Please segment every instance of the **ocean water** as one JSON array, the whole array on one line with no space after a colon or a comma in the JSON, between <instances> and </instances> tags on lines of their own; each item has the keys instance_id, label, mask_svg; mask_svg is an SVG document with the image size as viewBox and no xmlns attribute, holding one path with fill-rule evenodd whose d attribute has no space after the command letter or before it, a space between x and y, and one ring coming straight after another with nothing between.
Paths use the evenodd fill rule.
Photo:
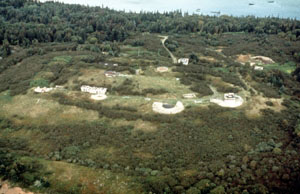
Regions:
<instances>
[{"instance_id":1,"label":"ocean water","mask_svg":"<svg viewBox=\"0 0 300 194\"><path fill-rule=\"evenodd\" d=\"M246 16L250 15L260 17L264 17L273 16L283 18L293 18L300 19L300 0L276 0L272 3L269 3L270 0L58 0L62 2L74 4L80 4L92 6L102 6L112 8L118 10L122 10L135 12L146 11L157 11L162 12L167 11L182 10L182 12L187 12L190 14L219 15L211 12L220 12L220 15ZM41 0L43 2L47 0Z\"/></svg>"}]
</instances>

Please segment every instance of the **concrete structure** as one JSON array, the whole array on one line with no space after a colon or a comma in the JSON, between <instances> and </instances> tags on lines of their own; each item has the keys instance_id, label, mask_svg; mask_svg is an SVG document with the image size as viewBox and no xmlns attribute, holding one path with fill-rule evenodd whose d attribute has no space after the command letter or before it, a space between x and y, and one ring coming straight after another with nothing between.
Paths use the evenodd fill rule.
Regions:
<instances>
[{"instance_id":1,"label":"concrete structure","mask_svg":"<svg viewBox=\"0 0 300 194\"><path fill-rule=\"evenodd\" d=\"M123 77L132 77L132 75L122 74L120 73L116 76Z\"/></svg>"},{"instance_id":2,"label":"concrete structure","mask_svg":"<svg viewBox=\"0 0 300 194\"><path fill-rule=\"evenodd\" d=\"M196 98L196 94L194 93L190 93L188 94L183 94L183 98L189 99Z\"/></svg>"},{"instance_id":3,"label":"concrete structure","mask_svg":"<svg viewBox=\"0 0 300 194\"><path fill-rule=\"evenodd\" d=\"M103 100L107 98L107 95L103 94L94 94L96 95L91 95L91 99L96 100L98 101Z\"/></svg>"},{"instance_id":4,"label":"concrete structure","mask_svg":"<svg viewBox=\"0 0 300 194\"><path fill-rule=\"evenodd\" d=\"M184 110L184 106L182 102L178 101L175 106L171 106L171 105L159 102L154 102L152 106L153 111L161 114L176 114L182 112Z\"/></svg>"},{"instance_id":5,"label":"concrete structure","mask_svg":"<svg viewBox=\"0 0 300 194\"><path fill-rule=\"evenodd\" d=\"M167 72L168 71L168 67L158 67L156 70L159 72L164 73L162 72Z\"/></svg>"},{"instance_id":6,"label":"concrete structure","mask_svg":"<svg viewBox=\"0 0 300 194\"><path fill-rule=\"evenodd\" d=\"M113 71L106 71L105 74L106 77L115 77L119 75L117 72Z\"/></svg>"},{"instance_id":7,"label":"concrete structure","mask_svg":"<svg viewBox=\"0 0 300 194\"><path fill-rule=\"evenodd\" d=\"M53 90L53 88L48 88L44 87L42 88L38 86L39 87L37 87L33 90L37 93L45 93L49 92Z\"/></svg>"},{"instance_id":8,"label":"concrete structure","mask_svg":"<svg viewBox=\"0 0 300 194\"><path fill-rule=\"evenodd\" d=\"M226 95L225 93L223 99L210 99L210 102L218 104L218 105L223 107L234 108L238 107L242 105L244 101L243 100L241 97L233 93L227 93Z\"/></svg>"},{"instance_id":9,"label":"concrete structure","mask_svg":"<svg viewBox=\"0 0 300 194\"><path fill-rule=\"evenodd\" d=\"M256 66L255 65L254 70L262 71L264 68L261 66Z\"/></svg>"},{"instance_id":10,"label":"concrete structure","mask_svg":"<svg viewBox=\"0 0 300 194\"><path fill-rule=\"evenodd\" d=\"M189 58L180 58L179 60L178 58L178 63L182 63L184 65L188 65L189 63Z\"/></svg>"},{"instance_id":11,"label":"concrete structure","mask_svg":"<svg viewBox=\"0 0 300 194\"><path fill-rule=\"evenodd\" d=\"M93 94L105 94L107 90L107 88L103 88L93 87L85 85L81 86L81 91L84 92L90 93Z\"/></svg>"},{"instance_id":12,"label":"concrete structure","mask_svg":"<svg viewBox=\"0 0 300 194\"><path fill-rule=\"evenodd\" d=\"M255 60L260 62L264 64L272 64L276 62L272 59L268 57L262 56L255 56L250 58L253 60Z\"/></svg>"}]
</instances>

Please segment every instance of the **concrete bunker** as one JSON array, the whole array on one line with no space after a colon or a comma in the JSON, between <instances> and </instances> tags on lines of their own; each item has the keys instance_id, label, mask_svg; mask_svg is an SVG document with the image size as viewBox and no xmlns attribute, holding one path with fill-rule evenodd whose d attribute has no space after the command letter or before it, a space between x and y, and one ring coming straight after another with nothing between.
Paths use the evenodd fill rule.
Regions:
<instances>
[{"instance_id":1,"label":"concrete bunker","mask_svg":"<svg viewBox=\"0 0 300 194\"><path fill-rule=\"evenodd\" d=\"M157 69L157 72L164 73L162 72L167 72L168 71L168 67L157 67L156 71Z\"/></svg>"},{"instance_id":2,"label":"concrete bunker","mask_svg":"<svg viewBox=\"0 0 300 194\"><path fill-rule=\"evenodd\" d=\"M234 108L238 107L242 105L244 101L241 97L233 93L225 93L223 99L214 98L210 99L210 102L218 104L218 105L223 107Z\"/></svg>"},{"instance_id":3,"label":"concrete bunker","mask_svg":"<svg viewBox=\"0 0 300 194\"><path fill-rule=\"evenodd\" d=\"M188 65L189 63L189 58L182 58L178 59L178 61L179 65L180 63L184 65Z\"/></svg>"},{"instance_id":4,"label":"concrete bunker","mask_svg":"<svg viewBox=\"0 0 300 194\"><path fill-rule=\"evenodd\" d=\"M182 102L178 101L177 102L175 105L173 105L166 103L158 102L154 102L152 106L153 111L161 114L176 114L182 112L184 110L184 106Z\"/></svg>"},{"instance_id":5,"label":"concrete bunker","mask_svg":"<svg viewBox=\"0 0 300 194\"><path fill-rule=\"evenodd\" d=\"M84 85L82 86L81 87L81 91L84 92L91 93L92 95L91 94L91 99L96 100L103 100L107 98L107 95L106 94L107 88L96 87L86 86L88 85Z\"/></svg>"},{"instance_id":6,"label":"concrete bunker","mask_svg":"<svg viewBox=\"0 0 300 194\"><path fill-rule=\"evenodd\" d=\"M45 93L49 92L53 90L53 88L49 88L45 87L42 88L38 86L39 87L34 88L34 92L39 93Z\"/></svg>"}]
</instances>

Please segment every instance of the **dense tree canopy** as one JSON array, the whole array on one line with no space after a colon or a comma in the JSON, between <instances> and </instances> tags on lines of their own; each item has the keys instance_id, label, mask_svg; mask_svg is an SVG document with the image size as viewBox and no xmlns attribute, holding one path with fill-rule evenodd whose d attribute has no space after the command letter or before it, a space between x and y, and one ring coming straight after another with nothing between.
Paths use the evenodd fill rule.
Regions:
<instances>
[{"instance_id":1,"label":"dense tree canopy","mask_svg":"<svg viewBox=\"0 0 300 194\"><path fill-rule=\"evenodd\" d=\"M115 11L107 8L97 7L90 7L78 5L71 5L54 2L41 3L30 0L4 0L0 2L0 43L1 45L6 41L13 45L18 45L27 46L35 42L75 42L82 43L90 37L99 42L106 41L124 41L130 33L135 32L170 33L175 33L198 32L202 34L217 34L229 32L245 32L256 33L277 34L290 40L295 40L299 39L300 33L300 22L296 20L292 19L266 18L246 17L239 18L226 16L219 17L183 14L181 11L167 12L163 14L156 12L126 13L122 11Z\"/></svg>"}]
</instances>

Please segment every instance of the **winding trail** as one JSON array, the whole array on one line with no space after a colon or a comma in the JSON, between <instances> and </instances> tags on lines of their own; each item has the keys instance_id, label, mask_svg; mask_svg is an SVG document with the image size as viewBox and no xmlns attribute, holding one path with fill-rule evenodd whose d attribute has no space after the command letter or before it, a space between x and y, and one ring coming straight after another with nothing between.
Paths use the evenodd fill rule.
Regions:
<instances>
[{"instance_id":1,"label":"winding trail","mask_svg":"<svg viewBox=\"0 0 300 194\"><path fill-rule=\"evenodd\" d=\"M164 36L160 35L158 37L162 38L161 41L161 42L163 46L169 54L172 59L173 63L173 64L177 64L177 59L169 49L165 46L165 42L168 38L168 36Z\"/></svg>"}]
</instances>

